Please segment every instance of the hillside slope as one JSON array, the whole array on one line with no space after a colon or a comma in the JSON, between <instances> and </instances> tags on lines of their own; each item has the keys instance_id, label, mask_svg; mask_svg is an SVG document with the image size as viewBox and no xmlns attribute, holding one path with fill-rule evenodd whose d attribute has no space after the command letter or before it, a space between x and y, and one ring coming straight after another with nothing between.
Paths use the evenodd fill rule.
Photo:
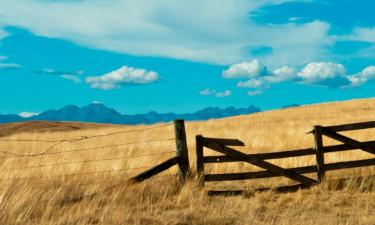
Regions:
<instances>
[{"instance_id":1,"label":"hillside slope","mask_svg":"<svg viewBox=\"0 0 375 225\"><path fill-rule=\"evenodd\" d=\"M276 194L272 192L259 193L252 196L232 197L207 197L205 190L215 189L251 189L257 187L268 187L294 183L286 179L263 179L251 181L225 182L208 184L203 191L197 190L193 183L189 184L179 193L176 188L175 177L176 169L172 169L140 185L127 185L122 183L131 176L147 168L173 156L175 147L173 126L168 124L159 124L152 126L129 126L86 124L75 124L35 122L26 124L22 123L0 125L0 130L15 126L12 132L4 133L0 140L0 150L16 154L32 154L49 153L31 157L10 157L3 152L0 159L2 186L0 193L0 224L173 224L250 224L292 224L375 224L375 167L329 172L325 183L311 189L287 194ZM200 134L210 137L237 138L243 141L247 146L236 148L247 153L287 150L309 147L313 145L312 134L305 134L311 130L313 125L331 125L375 120L375 99L358 100L320 104L200 122L187 122L186 128L191 163L194 171L195 153L195 135ZM258 168L240 163L208 165L205 169L209 173L259 171ZM370 154L358 150L339 153L327 154L326 161L331 162L370 158ZM284 167L307 166L315 163L315 157L300 157L292 159L272 160L278 165ZM374 130L364 130L346 133L351 137L361 140L375 140ZM23 141L21 140L37 140L61 141L57 143ZM79 138L96 136L76 142L65 141ZM345 182L336 183L339 178L350 178ZM37 123L42 130L29 128ZM325 139L324 143L328 145L336 142ZM205 149L206 155L215 153ZM115 183L120 185L110 189Z\"/></svg>"}]
</instances>

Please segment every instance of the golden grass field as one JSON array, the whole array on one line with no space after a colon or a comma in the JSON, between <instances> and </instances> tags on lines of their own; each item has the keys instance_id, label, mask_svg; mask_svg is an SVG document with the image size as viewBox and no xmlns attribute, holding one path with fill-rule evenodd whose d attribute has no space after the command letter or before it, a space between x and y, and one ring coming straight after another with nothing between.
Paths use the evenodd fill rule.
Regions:
<instances>
[{"instance_id":1,"label":"golden grass field","mask_svg":"<svg viewBox=\"0 0 375 225\"><path fill-rule=\"evenodd\" d=\"M375 167L369 167L328 172L326 181L310 189L300 190L294 193L275 193L271 191L233 197L208 197L206 190L253 189L259 187L271 187L294 183L284 178L263 179L248 181L218 182L208 183L203 190L197 188L194 181L189 182L180 191L176 184L176 167L140 184L129 185L126 180L133 175L174 156L175 142L171 140L141 143L144 141L174 138L174 126L164 126L154 129L144 126L128 126L70 123L34 122L0 125L0 151L16 154L32 155L47 152L48 154L30 157L17 157L4 153L0 153L0 225L50 224L68 225L79 224L177 224L274 224L375 224ZM195 171L195 135L200 134L210 137L227 138L237 138L243 141L247 146L235 148L241 151L250 153L279 151L313 147L313 138L311 134L305 134L315 125L332 125L375 120L375 98L351 101L320 104L201 122L186 122L186 128L192 171ZM255 171L259 169L242 163L229 163L227 164L211 164L205 168L207 173ZM357 150L326 154L326 162L332 162L370 158L370 154ZM271 161L285 168L315 164L315 157L298 157ZM375 140L374 129L346 132L350 136L359 140ZM39 142L18 140L67 140L85 137L98 136L75 142ZM125 131L125 130L141 129L136 132L121 133L105 136L99 135ZM324 139L326 146L337 142ZM205 154L216 154L210 150L205 149ZM308 175L315 179L315 174Z\"/></svg>"}]
</instances>

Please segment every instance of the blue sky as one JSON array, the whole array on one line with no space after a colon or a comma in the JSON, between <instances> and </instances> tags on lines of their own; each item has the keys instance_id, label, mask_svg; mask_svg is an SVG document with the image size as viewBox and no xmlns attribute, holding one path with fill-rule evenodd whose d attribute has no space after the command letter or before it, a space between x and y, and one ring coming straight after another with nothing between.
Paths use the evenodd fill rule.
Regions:
<instances>
[{"instance_id":1,"label":"blue sky","mask_svg":"<svg viewBox=\"0 0 375 225\"><path fill-rule=\"evenodd\" d=\"M194 1L100 0L0 0L0 113L38 112L71 104L82 106L95 102L101 102L122 112L130 114L147 112L152 110L160 112L190 112L209 106L234 106L241 107L255 105L264 110L273 109L292 104L305 104L361 98L374 97L375 79L375 15L372 11L375 7L375 2L371 0L303 0L299 1L277 0L221 0Z\"/></svg>"}]
</instances>

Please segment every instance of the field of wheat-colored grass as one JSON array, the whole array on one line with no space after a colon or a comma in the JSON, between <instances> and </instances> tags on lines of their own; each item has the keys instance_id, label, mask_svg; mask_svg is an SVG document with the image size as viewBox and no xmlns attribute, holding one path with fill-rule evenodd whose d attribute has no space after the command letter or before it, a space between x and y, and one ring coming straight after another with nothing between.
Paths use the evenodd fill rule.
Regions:
<instances>
[{"instance_id":1,"label":"field of wheat-colored grass","mask_svg":"<svg viewBox=\"0 0 375 225\"><path fill-rule=\"evenodd\" d=\"M272 192L266 192L234 197L210 197L206 195L207 190L253 189L259 187L271 187L295 183L285 178L262 179L249 181L217 182L207 183L206 188L200 191L192 180L179 191L176 184L176 167L140 184L132 185L125 182L128 178L175 155L174 129L172 125L159 124L151 126L128 126L72 123L33 122L0 125L0 167L0 224L8 225L27 224L181 224L369 224L375 224L375 167L369 167L328 172L326 181L320 185L293 193L279 194ZM192 171L195 171L195 135L200 134L208 137L229 138L238 138L245 143L246 147L235 147L240 151L250 153L279 151L313 147L313 136L305 133L311 131L313 125L332 125L375 120L375 98L342 102L327 103L199 122L186 122L186 130ZM243 163L209 164L205 169L207 173L256 171L261 169ZM371 158L370 154L357 150L326 154L326 163ZM269 161L286 168L316 164L314 156ZM375 140L375 129L369 129L344 133L358 140ZM338 143L325 138L324 144L329 145ZM205 148L205 155L217 154ZM37 142L32 140L58 141L60 142ZM316 178L316 174L308 174L311 178ZM123 132L129 130L138 130L133 132ZM66 141L78 139L83 139L79 141ZM25 157L19 155L35 155Z\"/></svg>"}]
</instances>

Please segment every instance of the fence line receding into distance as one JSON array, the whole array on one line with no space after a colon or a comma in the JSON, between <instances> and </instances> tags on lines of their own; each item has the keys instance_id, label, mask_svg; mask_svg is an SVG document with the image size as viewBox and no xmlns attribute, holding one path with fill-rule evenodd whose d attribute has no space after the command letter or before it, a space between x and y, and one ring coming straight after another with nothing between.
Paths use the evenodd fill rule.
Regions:
<instances>
[{"instance_id":1,"label":"fence line receding into distance","mask_svg":"<svg viewBox=\"0 0 375 225\"><path fill-rule=\"evenodd\" d=\"M177 120L173 123L169 123L145 128L126 130L109 133L90 136L83 136L71 139L55 140L37 140L33 139L13 140L0 139L0 142L39 142L52 143L52 145L42 152L34 154L20 154L7 151L0 151L0 154L3 154L0 159L21 158L29 158L42 157L48 155L71 153L104 149L109 151L109 148L116 147L149 143L154 142L163 142L176 141L176 149L153 153L143 154L97 159L87 159L75 161L65 161L23 166L3 168L2 171L17 171L48 167L64 166L68 165L84 163L94 163L145 157L160 156L175 153L175 156L155 166L154 165L117 169L81 172L46 176L18 176L9 178L11 179L46 179L85 175L107 173L126 173L129 171L146 170L130 179L131 182L140 182L158 174L175 165L178 165L179 171L179 179L180 183L183 183L190 170L189 163L186 140L185 126L183 120ZM175 127L175 137L163 139L151 139L142 141L130 142L115 144L85 148L74 149L62 151L51 151L63 143L74 143L90 139L106 137L121 134L138 132L163 128L173 126ZM165 175L160 177L170 176L172 175Z\"/></svg>"}]
</instances>

